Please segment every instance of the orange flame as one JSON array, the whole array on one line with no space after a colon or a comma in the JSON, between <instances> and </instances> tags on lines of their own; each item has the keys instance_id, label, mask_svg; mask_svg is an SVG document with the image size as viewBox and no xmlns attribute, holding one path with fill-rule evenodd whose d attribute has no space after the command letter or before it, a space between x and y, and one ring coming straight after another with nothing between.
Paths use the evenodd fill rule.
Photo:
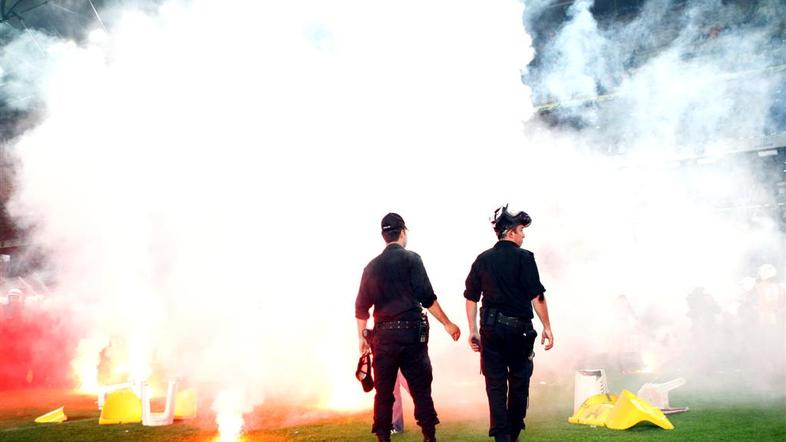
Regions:
<instances>
[{"instance_id":1,"label":"orange flame","mask_svg":"<svg viewBox=\"0 0 786 442\"><path fill-rule=\"evenodd\" d=\"M72 361L72 368L77 380L76 392L86 394L96 394L99 390L99 385L97 377L97 369L91 360L77 358Z\"/></svg>"},{"instance_id":2,"label":"orange flame","mask_svg":"<svg viewBox=\"0 0 786 442\"><path fill-rule=\"evenodd\" d=\"M109 340L98 336L81 339L75 355L71 361L71 370L78 384L75 389L78 393L93 394L98 392L101 385L119 383L127 381L129 377L128 359L125 347L117 340Z\"/></svg>"},{"instance_id":3,"label":"orange flame","mask_svg":"<svg viewBox=\"0 0 786 442\"><path fill-rule=\"evenodd\" d=\"M240 435L242 430L243 420L241 414L231 413L219 413L216 418L218 424L219 436L216 442L236 442L241 440Z\"/></svg>"}]
</instances>

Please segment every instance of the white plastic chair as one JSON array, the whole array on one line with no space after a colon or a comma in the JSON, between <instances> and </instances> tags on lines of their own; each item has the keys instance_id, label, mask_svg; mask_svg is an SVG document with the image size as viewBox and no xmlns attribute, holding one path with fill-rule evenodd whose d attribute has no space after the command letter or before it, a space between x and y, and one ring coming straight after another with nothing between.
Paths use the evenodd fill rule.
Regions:
<instances>
[{"instance_id":1,"label":"white plastic chair","mask_svg":"<svg viewBox=\"0 0 786 442\"><path fill-rule=\"evenodd\" d=\"M663 410L675 410L686 411L688 407L684 407L677 409L672 408L669 403L669 399L668 395L670 391L683 385L687 382L685 379L680 377L667 382L658 384L650 383L645 383L638 391L637 396L650 404Z\"/></svg>"},{"instance_id":2,"label":"white plastic chair","mask_svg":"<svg viewBox=\"0 0 786 442\"><path fill-rule=\"evenodd\" d=\"M609 394L605 369L583 369L575 371L574 384L574 415L587 398L598 394Z\"/></svg>"},{"instance_id":3,"label":"white plastic chair","mask_svg":"<svg viewBox=\"0 0 786 442\"><path fill-rule=\"evenodd\" d=\"M145 426L163 426L172 424L174 419L174 413L177 383L174 379L168 382L165 408L162 413L155 413L151 412L151 407L150 403L152 394L151 388L146 382L142 388L142 424Z\"/></svg>"}]
</instances>

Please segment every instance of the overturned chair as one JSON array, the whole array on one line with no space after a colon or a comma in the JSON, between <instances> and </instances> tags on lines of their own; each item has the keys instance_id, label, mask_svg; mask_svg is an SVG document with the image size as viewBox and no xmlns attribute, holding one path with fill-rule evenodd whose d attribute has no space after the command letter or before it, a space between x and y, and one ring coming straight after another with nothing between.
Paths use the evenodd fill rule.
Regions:
<instances>
[{"instance_id":1,"label":"overturned chair","mask_svg":"<svg viewBox=\"0 0 786 442\"><path fill-rule=\"evenodd\" d=\"M684 412L690 409L687 407L671 407L669 403L669 392L685 384L686 380L680 377L664 383L646 383L641 387L637 393L638 397L644 400L653 406L659 408L665 415Z\"/></svg>"},{"instance_id":2,"label":"overturned chair","mask_svg":"<svg viewBox=\"0 0 786 442\"><path fill-rule=\"evenodd\" d=\"M632 427L640 423L647 422L664 429L670 430L675 428L658 405L652 405L648 399L639 397L628 390L624 390L618 395L609 392L605 369L585 369L576 371L574 380L574 414L568 418L568 423L610 428L614 430L624 430ZM668 391L681 385L685 382L682 378L663 384L644 384L643 391L650 394L661 404L668 406Z\"/></svg>"},{"instance_id":3,"label":"overturned chair","mask_svg":"<svg viewBox=\"0 0 786 442\"><path fill-rule=\"evenodd\" d=\"M102 425L137 423L141 422L142 416L142 406L139 396L130 388L123 388L111 392L107 394L101 409L101 413L99 419L99 424Z\"/></svg>"},{"instance_id":4,"label":"overturned chair","mask_svg":"<svg viewBox=\"0 0 786 442\"><path fill-rule=\"evenodd\" d=\"M606 374L604 369L582 369L575 372L574 381L574 406L573 411L575 414L588 398L602 394L609 394L608 384Z\"/></svg>"},{"instance_id":5,"label":"overturned chair","mask_svg":"<svg viewBox=\"0 0 786 442\"><path fill-rule=\"evenodd\" d=\"M151 411L151 407L152 389L149 384L144 383L142 387L141 403L142 405L142 424L145 426L163 426L172 424L174 419L175 404L177 383L174 379L167 382L167 390L164 411L159 413L155 413Z\"/></svg>"},{"instance_id":6,"label":"overturned chair","mask_svg":"<svg viewBox=\"0 0 786 442\"><path fill-rule=\"evenodd\" d=\"M123 383L104 385L100 385L97 394L97 400L98 410L101 411L104 407L108 396L116 391L125 390L131 390L135 392L137 396L141 395L140 383L136 382L123 382Z\"/></svg>"}]
</instances>

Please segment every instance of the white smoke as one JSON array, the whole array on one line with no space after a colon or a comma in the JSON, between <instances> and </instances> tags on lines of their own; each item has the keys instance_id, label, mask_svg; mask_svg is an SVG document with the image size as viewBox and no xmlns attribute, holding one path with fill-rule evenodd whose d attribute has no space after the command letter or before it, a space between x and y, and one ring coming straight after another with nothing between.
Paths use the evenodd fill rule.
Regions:
<instances>
[{"instance_id":1,"label":"white smoke","mask_svg":"<svg viewBox=\"0 0 786 442\"><path fill-rule=\"evenodd\" d=\"M460 282L474 252L487 242L486 214L497 204L498 168L523 158L514 151L522 143L521 122L533 111L519 72L532 56L521 22L521 6L513 2L403 2L394 7L378 2L223 2L195 1L167 1L156 11L129 9L107 15L108 32L95 28L82 44L35 36L45 55L24 36L6 48L3 69L25 82L5 91L13 96L32 93L43 106L41 124L21 136L13 147L19 163L17 189L10 207L20 223L34 228L32 241L45 248L58 281L57 293L76 307L91 343L120 336L127 344L131 377L145 379L158 366L158 376L180 378L217 399L213 407L219 415L246 412L270 397L332 409L369 404L352 375L357 355L352 306L363 265L382 248L378 220L391 209L402 213L412 227L412 248L422 250L448 226L450 232L475 231L481 239L445 278ZM459 324L464 310L460 292L440 292L447 310ZM444 249L425 260L435 262L454 255ZM17 59L32 65L21 73ZM436 347L448 340L434 336ZM467 215L455 218L454 208Z\"/></svg>"},{"instance_id":2,"label":"white smoke","mask_svg":"<svg viewBox=\"0 0 786 442\"><path fill-rule=\"evenodd\" d=\"M783 260L783 237L778 228L774 180L761 175L765 161L756 157L722 155L761 146L765 136L786 128L777 118L776 91L783 83L783 4L775 1L753 4L713 1L676 2L653 0L628 17L598 22L591 12L594 1L575 1L566 9L564 22L553 22L555 4L530 1L524 21L539 33L534 45L542 51L526 76L539 103L555 101L563 104L550 111L563 129L544 129L543 140L573 145L580 151L618 153L614 158L566 154L547 168L541 160L537 167L550 173L538 181L550 189L560 188L561 201L543 207L550 218L543 221L546 231L531 240L547 251L546 273L552 281L554 314L577 329L563 333L576 364L603 364L634 347L660 371L652 376L678 372L694 379L732 367L761 372L748 354L759 354L783 362L784 335L774 335L751 348L745 333L733 332L750 325L737 310L754 307L754 296L739 285L759 265ZM718 302L719 312L704 305L704 321L719 330L715 335L696 336L696 319L689 319L690 292L701 286ZM782 376L751 377L762 390L785 392ZM783 169L782 162L768 167L777 174Z\"/></svg>"}]
</instances>

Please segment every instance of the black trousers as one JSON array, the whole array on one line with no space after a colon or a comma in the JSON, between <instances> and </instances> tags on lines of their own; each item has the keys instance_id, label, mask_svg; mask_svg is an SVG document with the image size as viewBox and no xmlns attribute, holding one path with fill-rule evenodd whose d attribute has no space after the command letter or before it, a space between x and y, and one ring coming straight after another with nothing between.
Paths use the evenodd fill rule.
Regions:
<instances>
[{"instance_id":1,"label":"black trousers","mask_svg":"<svg viewBox=\"0 0 786 442\"><path fill-rule=\"evenodd\" d=\"M481 325L481 353L482 369L485 379L490 412L490 437L509 434L515 439L524 427L524 419L526 415L528 401L530 378L533 372L533 346L537 334L531 325L524 327L513 327L496 323L491 326Z\"/></svg>"},{"instance_id":2,"label":"black trousers","mask_svg":"<svg viewBox=\"0 0 786 442\"><path fill-rule=\"evenodd\" d=\"M393 392L399 368L407 381L414 404L414 412L417 424L427 431L432 429L439 423L431 395L432 369L428 353L427 343L421 343L418 329L376 329L372 343L374 380L376 392L374 404L374 420L371 433L388 433L392 428L392 409L394 401Z\"/></svg>"}]
</instances>

